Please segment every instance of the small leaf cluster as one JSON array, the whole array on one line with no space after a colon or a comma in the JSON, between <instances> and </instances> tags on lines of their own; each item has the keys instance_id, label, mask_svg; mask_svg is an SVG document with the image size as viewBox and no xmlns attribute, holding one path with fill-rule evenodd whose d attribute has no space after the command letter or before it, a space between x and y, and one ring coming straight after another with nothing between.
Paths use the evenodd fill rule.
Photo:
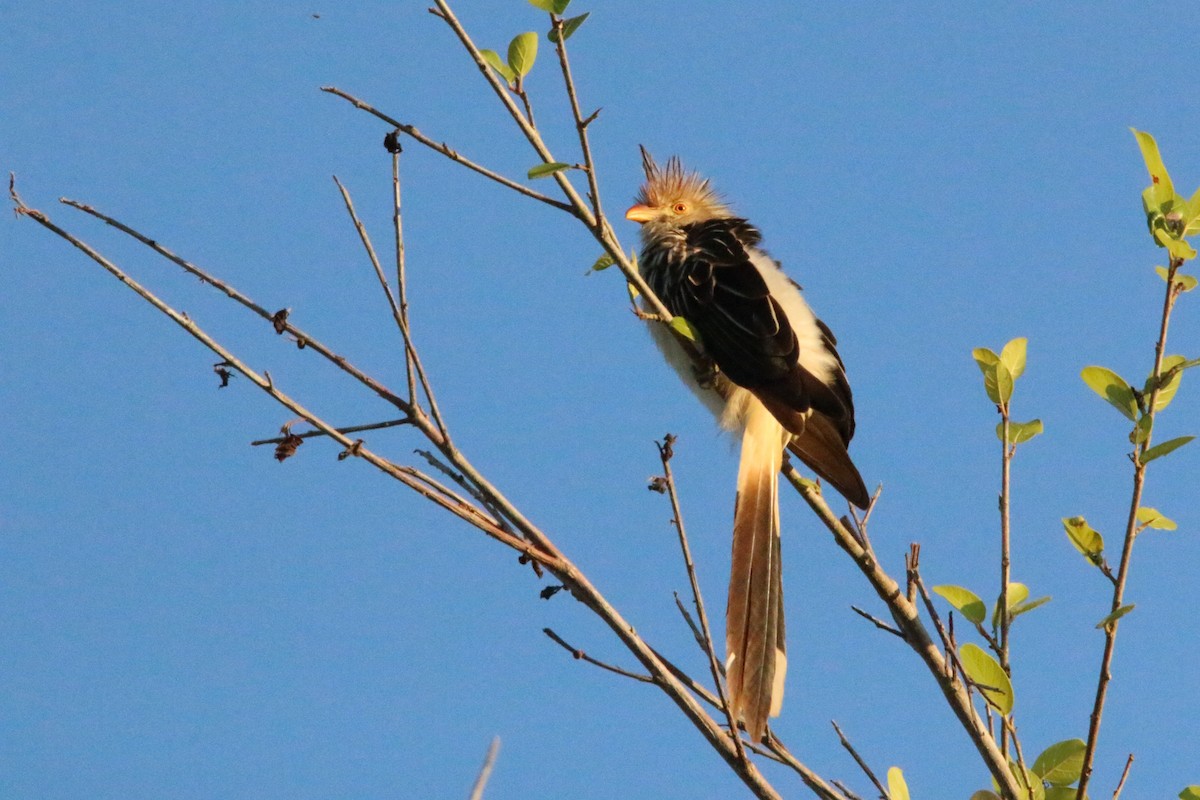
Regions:
<instances>
[{"instance_id":1,"label":"small leaf cluster","mask_svg":"<svg viewBox=\"0 0 1200 800\"><path fill-rule=\"evenodd\" d=\"M563 19L562 16L572 0L528 0L532 6L552 14L552 26L547 35L548 40L555 43L569 39L578 29L589 16L591 12L586 12L578 16Z\"/></svg>"},{"instance_id":2,"label":"small leaf cluster","mask_svg":"<svg viewBox=\"0 0 1200 800\"><path fill-rule=\"evenodd\" d=\"M488 49L480 50L480 54L489 65L514 89L518 88L522 79L530 72L537 58L539 36L531 31L518 34L510 41L507 51L507 59L502 59L496 51ZM588 17L590 12L564 20L562 16L572 0L528 0L532 6L551 14L552 26L546 38L553 43L564 42L574 34Z\"/></svg>"},{"instance_id":3,"label":"small leaf cluster","mask_svg":"<svg viewBox=\"0 0 1200 800\"><path fill-rule=\"evenodd\" d=\"M533 32L525 32L517 35L510 41L507 51L507 60L502 60L498 52L488 49L480 49L480 56L513 88L518 87L521 81L531 70L536 60L538 48L538 35Z\"/></svg>"},{"instance_id":4,"label":"small leaf cluster","mask_svg":"<svg viewBox=\"0 0 1200 800\"><path fill-rule=\"evenodd\" d=\"M1141 445L1149 440L1154 424L1154 415L1168 407L1179 389L1184 371L1200 364L1200 359L1189 359L1181 355L1171 355L1163 358L1159 375L1149 375L1139 390L1110 368L1094 365L1085 367L1079 374L1086 385L1135 425L1129 440L1135 445ZM1168 454L1192 441L1195 436L1182 436L1146 448L1138 454L1138 463L1143 465Z\"/></svg>"},{"instance_id":5,"label":"small leaf cluster","mask_svg":"<svg viewBox=\"0 0 1200 800\"><path fill-rule=\"evenodd\" d=\"M1099 532L1092 528L1085 518L1080 516L1062 518L1062 522L1068 539L1074 548L1092 565L1096 567L1111 580L1115 579L1104 556L1104 538ZM1152 507L1145 506L1137 508L1136 515L1137 526L1134 532L1139 533L1147 529L1170 531L1177 530L1178 524ZM1133 609L1131 604L1117 609L1100 621L1096 626L1101 630Z\"/></svg>"},{"instance_id":6,"label":"small leaf cluster","mask_svg":"<svg viewBox=\"0 0 1200 800\"><path fill-rule=\"evenodd\" d=\"M1086 746L1084 741L1079 739L1068 739L1048 746L1023 773L1019 765L1010 761L1010 769L1020 787L1025 790L1024 796L1030 800L1074 800L1077 794L1076 784L1081 776ZM995 791L981 790L972 794L970 800L1000 800L998 793L999 788L993 779Z\"/></svg>"},{"instance_id":7,"label":"small leaf cluster","mask_svg":"<svg viewBox=\"0 0 1200 800\"><path fill-rule=\"evenodd\" d=\"M959 647L959 659L967 676L977 687L988 704L1004 716L1011 713L1015 700L1015 694L1008 675L995 658L978 645L966 643ZM942 597L967 620L975 626L980 635L994 647L999 626L1000 609L999 600L993 605L990 622L991 630L989 635L983 624L988 617L985 603L976 593L964 587L955 585L933 586L933 591ZM1049 602L1051 596L1043 596L1030 600L1030 589L1022 583L1013 582L1008 585L1007 598L1007 616L1010 621Z\"/></svg>"},{"instance_id":8,"label":"small leaf cluster","mask_svg":"<svg viewBox=\"0 0 1200 800\"><path fill-rule=\"evenodd\" d=\"M989 399L997 406L1004 418L996 427L997 438L1010 447L1030 440L1044 431L1044 426L1039 418L1026 422L1019 422L1008 420L1008 412L1016 381L1025 371L1028 339L1021 337L1009 341L998 354L988 348L977 348L971 353L983 375L985 390ZM1005 436L1005 420L1007 420L1007 442Z\"/></svg>"},{"instance_id":9,"label":"small leaf cluster","mask_svg":"<svg viewBox=\"0 0 1200 800\"><path fill-rule=\"evenodd\" d=\"M1176 193L1173 183L1164 164L1155 140L1151 134L1131 128L1138 144L1152 183L1141 194L1150 234L1158 245L1167 249L1172 259L1181 262L1195 258L1198 252L1186 241L1186 237L1200 233L1200 188L1188 200Z\"/></svg>"}]
</instances>

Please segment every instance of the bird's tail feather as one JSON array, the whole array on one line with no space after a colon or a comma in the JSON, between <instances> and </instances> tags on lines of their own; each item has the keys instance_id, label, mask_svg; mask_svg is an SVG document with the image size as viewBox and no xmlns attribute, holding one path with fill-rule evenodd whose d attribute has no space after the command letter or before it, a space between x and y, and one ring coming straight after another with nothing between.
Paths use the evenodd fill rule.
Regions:
<instances>
[{"instance_id":1,"label":"bird's tail feather","mask_svg":"<svg viewBox=\"0 0 1200 800\"><path fill-rule=\"evenodd\" d=\"M829 419L818 413L814 413L809 416L802 432L794 436L788 446L790 450L855 506L866 509L870 502L870 497L862 478L848 453L846 446L837 430Z\"/></svg>"},{"instance_id":2,"label":"bird's tail feather","mask_svg":"<svg viewBox=\"0 0 1200 800\"><path fill-rule=\"evenodd\" d=\"M752 741L761 741L769 716L778 715L782 703L784 675L786 671L778 503L778 478L786 432L773 415L758 402L752 402L747 410L739 467L737 500L735 506L732 562L726 624L727 679L733 716L742 720Z\"/></svg>"}]
</instances>

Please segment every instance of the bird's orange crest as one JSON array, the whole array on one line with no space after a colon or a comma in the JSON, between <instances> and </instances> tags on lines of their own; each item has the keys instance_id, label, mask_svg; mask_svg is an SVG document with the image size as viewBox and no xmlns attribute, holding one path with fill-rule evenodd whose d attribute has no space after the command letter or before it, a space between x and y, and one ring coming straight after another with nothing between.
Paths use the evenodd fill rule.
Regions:
<instances>
[{"instance_id":1,"label":"bird's orange crest","mask_svg":"<svg viewBox=\"0 0 1200 800\"><path fill-rule=\"evenodd\" d=\"M723 207L720 197L711 187L708 180L693 172L686 171L677 156L670 157L664 167L659 167L643 145L641 148L643 167L647 179L637 194L636 202L653 207L665 206L677 200L685 200L718 208Z\"/></svg>"}]
</instances>

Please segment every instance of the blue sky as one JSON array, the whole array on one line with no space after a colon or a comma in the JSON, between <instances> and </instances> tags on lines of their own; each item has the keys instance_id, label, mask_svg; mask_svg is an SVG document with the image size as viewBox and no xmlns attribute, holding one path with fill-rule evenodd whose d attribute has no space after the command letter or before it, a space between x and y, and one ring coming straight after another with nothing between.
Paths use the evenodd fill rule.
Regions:
<instances>
[{"instance_id":1,"label":"blue sky","mask_svg":"<svg viewBox=\"0 0 1200 800\"><path fill-rule=\"evenodd\" d=\"M270 435L290 417L242 380L218 392L210 354L62 242L9 215L0 238L6 285L0 300L0 405L8 420L0 501L0 795L17 798L465 798L490 738L504 740L488 798L730 797L739 785L663 696L571 660L540 633L547 625L593 655L629 666L613 637L568 597L539 600L540 585L505 551L330 446L311 442L283 466L247 442ZM593 15L570 43L584 107L605 109L592 131L607 210L617 218L638 187L638 143L702 170L763 235L840 339L858 406L854 456L869 484L885 484L872 538L894 576L909 542L921 541L924 578L995 595L999 446L971 349L1027 335L1030 355L1013 414L1045 421L1047 434L1020 449L1014 469L1014 577L1055 600L1017 621L1013 649L1019 723L1027 752L1085 733L1103 637L1093 626L1107 612L1107 583L1067 544L1059 518L1083 513L1114 548L1129 500L1126 423L1079 381L1079 368L1098 362L1138 380L1149 368L1161 290L1138 196L1147 180L1129 126L1154 132L1181 192L1200 184L1200 128L1191 93L1198 9L1185 3L1154 14L1118 3L991 7L976 4L573 3ZM24 199L92 242L325 417L340 425L387 419L390 410L146 250L55 202L63 194L96 205L226 278L398 388L403 383L397 338L329 175L345 181L378 244L387 241L390 187L382 124L317 89L331 83L512 176L536 163L447 29L418 3L124 4L11 5L0 14L0 168L15 171ZM584 276L599 250L565 215L513 196L412 143L402 158L414 330L460 447L577 562L650 641L698 675L706 673L670 597L686 586L663 499L643 487L656 468L654 438L679 435L674 465L710 610L723 608L736 453L666 367L630 313L616 271ZM872 765L904 767L914 797L966 797L988 779L916 657L849 611L851 603L883 614L861 577L795 497L784 497L784 557L791 655L787 702L776 729L806 764L870 794L827 724L836 718ZM1121 633L1092 794L1110 795L1129 751L1136 755L1125 796L1168 797L1197 782L1195 579L1197 446L1154 464L1145 500L1179 522L1178 533L1147 533L1138 541ZM455 4L479 45L502 51L511 35L547 25L523 0ZM528 84L550 145L575 161L558 75L545 48ZM1200 432L1193 376L1160 422L1159 438ZM1185 295L1172 326L1170 351L1200 356L1200 313ZM412 460L412 435L389 431L367 441L398 460ZM796 779L767 766L786 796L806 796Z\"/></svg>"}]
</instances>

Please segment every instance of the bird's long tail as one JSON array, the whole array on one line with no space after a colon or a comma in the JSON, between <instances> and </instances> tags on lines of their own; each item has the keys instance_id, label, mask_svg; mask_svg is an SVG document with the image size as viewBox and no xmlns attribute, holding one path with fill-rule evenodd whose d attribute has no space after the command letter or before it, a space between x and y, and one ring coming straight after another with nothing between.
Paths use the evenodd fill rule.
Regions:
<instances>
[{"instance_id":1,"label":"bird's long tail","mask_svg":"<svg viewBox=\"0 0 1200 800\"><path fill-rule=\"evenodd\" d=\"M760 402L752 401L747 411L742 443L734 518L732 561L726 621L727 680L734 719L740 718L752 740L761 742L769 716L778 715L782 702L784 677L786 670L778 498L778 478L786 432L776 419Z\"/></svg>"}]
</instances>

